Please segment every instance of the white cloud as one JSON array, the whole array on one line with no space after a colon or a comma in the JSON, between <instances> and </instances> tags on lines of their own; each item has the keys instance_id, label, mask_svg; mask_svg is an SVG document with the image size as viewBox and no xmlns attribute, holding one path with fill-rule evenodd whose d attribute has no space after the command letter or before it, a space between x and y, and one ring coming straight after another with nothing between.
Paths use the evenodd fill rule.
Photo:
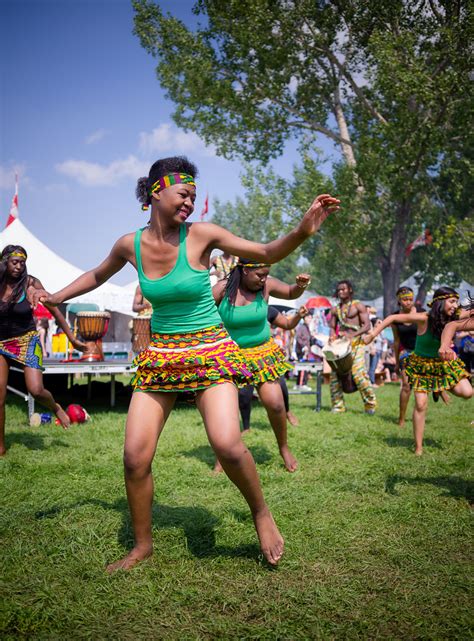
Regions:
<instances>
[{"instance_id":1,"label":"white cloud","mask_svg":"<svg viewBox=\"0 0 474 641\"><path fill-rule=\"evenodd\" d=\"M139 176L148 175L149 163L144 161L139 160L136 156L131 155L127 158L114 161L107 165L72 159L56 165L56 170L61 173L75 179L82 185L91 186L112 185L116 184L123 178L132 178L137 179Z\"/></svg>"},{"instance_id":2,"label":"white cloud","mask_svg":"<svg viewBox=\"0 0 474 641\"><path fill-rule=\"evenodd\" d=\"M150 132L141 132L139 135L139 148L141 152L148 155L155 154L162 155L166 153L211 156L215 156L216 154L214 145L206 146L204 142L198 135L193 132L185 132L175 127L169 123L164 123Z\"/></svg>"},{"instance_id":3,"label":"white cloud","mask_svg":"<svg viewBox=\"0 0 474 641\"><path fill-rule=\"evenodd\" d=\"M108 131L104 129L100 129L87 136L85 140L85 144L89 145L95 143L99 141L107 135Z\"/></svg>"},{"instance_id":4,"label":"white cloud","mask_svg":"<svg viewBox=\"0 0 474 641\"><path fill-rule=\"evenodd\" d=\"M18 174L20 183L29 183L25 176L26 170L24 165L16 165L4 166L0 165L0 189L14 189L15 185L15 174Z\"/></svg>"}]
</instances>

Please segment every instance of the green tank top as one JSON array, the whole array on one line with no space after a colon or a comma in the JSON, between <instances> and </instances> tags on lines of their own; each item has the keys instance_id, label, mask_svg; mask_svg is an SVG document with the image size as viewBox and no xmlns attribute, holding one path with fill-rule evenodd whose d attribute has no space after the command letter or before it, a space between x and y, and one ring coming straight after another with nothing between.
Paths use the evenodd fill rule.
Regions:
<instances>
[{"instance_id":1,"label":"green tank top","mask_svg":"<svg viewBox=\"0 0 474 641\"><path fill-rule=\"evenodd\" d=\"M144 274L141 257L140 244L143 228L138 230L135 235L135 247L136 261L140 287L144 297L151 303L153 310L151 322L152 333L167 334L192 332L218 325L222 323L213 297L208 270L200 270L192 268L189 264L186 252L186 224L181 224L180 231L178 257L175 265L169 273L159 279L150 279Z\"/></svg>"},{"instance_id":2,"label":"green tank top","mask_svg":"<svg viewBox=\"0 0 474 641\"><path fill-rule=\"evenodd\" d=\"M440 339L435 337L431 332L428 327L426 331L423 335L417 335L414 353L419 356L427 358L439 358L438 351L441 343Z\"/></svg>"},{"instance_id":3,"label":"green tank top","mask_svg":"<svg viewBox=\"0 0 474 641\"><path fill-rule=\"evenodd\" d=\"M232 339L242 348L248 348L257 346L265 342L270 339L270 327L267 318L268 305L263 296L262 292L258 292L255 300L250 304L243 306L238 306L232 305L225 295L219 306L218 311L223 322Z\"/></svg>"}]
</instances>

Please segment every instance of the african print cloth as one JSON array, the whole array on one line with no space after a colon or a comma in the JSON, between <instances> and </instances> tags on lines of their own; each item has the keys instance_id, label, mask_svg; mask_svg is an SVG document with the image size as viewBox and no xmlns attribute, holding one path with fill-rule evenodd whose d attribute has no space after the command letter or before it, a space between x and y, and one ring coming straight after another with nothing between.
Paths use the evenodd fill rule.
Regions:
<instances>
[{"instance_id":1,"label":"african print cloth","mask_svg":"<svg viewBox=\"0 0 474 641\"><path fill-rule=\"evenodd\" d=\"M447 361L440 359L422 357L413 353L407 361L405 370L409 381L415 392L434 392L451 389L461 380L465 378L469 378L469 373L465 370L463 361L459 358L451 361Z\"/></svg>"},{"instance_id":2,"label":"african print cloth","mask_svg":"<svg viewBox=\"0 0 474 641\"><path fill-rule=\"evenodd\" d=\"M401 349L399 353L399 365L401 369L405 369L406 367L408 358L410 357L413 352L412 350L402 349Z\"/></svg>"},{"instance_id":3,"label":"african print cloth","mask_svg":"<svg viewBox=\"0 0 474 641\"><path fill-rule=\"evenodd\" d=\"M35 331L30 331L20 336L0 341L0 354L7 358L15 361L24 366L36 369L43 370L42 363L43 356L38 333Z\"/></svg>"},{"instance_id":4,"label":"african print cloth","mask_svg":"<svg viewBox=\"0 0 474 641\"><path fill-rule=\"evenodd\" d=\"M375 394L373 389L366 369L365 358L365 345L360 337L356 337L351 343L353 360L352 367L352 374L355 384L361 395L364 405L365 410L374 410L377 405ZM342 386L335 372L331 370L330 381L330 390L332 409L333 412L344 412L346 411Z\"/></svg>"},{"instance_id":5,"label":"african print cloth","mask_svg":"<svg viewBox=\"0 0 474 641\"><path fill-rule=\"evenodd\" d=\"M269 340L257 346L249 348L241 348L246 364L252 373L252 380L243 384L246 385L250 384L256 386L265 382L277 380L285 373L293 368L286 362L284 353L272 337Z\"/></svg>"},{"instance_id":6,"label":"african print cloth","mask_svg":"<svg viewBox=\"0 0 474 641\"><path fill-rule=\"evenodd\" d=\"M167 334L152 333L150 345L136 356L134 363L138 368L132 380L133 391L174 392L190 392L207 388L213 385L229 382L245 385L249 384L251 374L244 360L242 352L237 345L229 336L223 325L220 325L189 333Z\"/></svg>"}]
</instances>

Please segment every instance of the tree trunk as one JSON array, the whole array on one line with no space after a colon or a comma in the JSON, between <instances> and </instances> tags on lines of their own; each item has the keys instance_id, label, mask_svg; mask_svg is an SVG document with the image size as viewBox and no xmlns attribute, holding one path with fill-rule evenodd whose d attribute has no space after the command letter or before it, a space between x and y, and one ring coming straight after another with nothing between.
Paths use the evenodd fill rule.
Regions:
<instances>
[{"instance_id":1,"label":"tree trunk","mask_svg":"<svg viewBox=\"0 0 474 641\"><path fill-rule=\"evenodd\" d=\"M334 111L340 135L344 140L351 140L349 131L344 113L340 101L336 98L334 105ZM342 153L349 167L355 169L356 165L356 161L352 146L342 142L341 145Z\"/></svg>"},{"instance_id":2,"label":"tree trunk","mask_svg":"<svg viewBox=\"0 0 474 641\"><path fill-rule=\"evenodd\" d=\"M396 299L396 291L399 287L401 275L405 260L405 252L407 241L407 228L411 213L411 203L403 200L397 211L396 222L393 229L388 254L381 259L380 266L382 276L384 292L384 317L394 312L397 306Z\"/></svg>"},{"instance_id":3,"label":"tree trunk","mask_svg":"<svg viewBox=\"0 0 474 641\"><path fill-rule=\"evenodd\" d=\"M433 278L430 276L425 276L419 286L418 291L416 297L416 301L417 307L423 307L426 299L427 294L433 283Z\"/></svg>"}]
</instances>

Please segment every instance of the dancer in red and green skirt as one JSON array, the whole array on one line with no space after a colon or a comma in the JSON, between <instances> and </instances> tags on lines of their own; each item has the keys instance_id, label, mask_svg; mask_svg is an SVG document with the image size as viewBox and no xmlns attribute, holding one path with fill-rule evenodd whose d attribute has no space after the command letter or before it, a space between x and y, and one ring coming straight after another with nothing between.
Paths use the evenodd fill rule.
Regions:
<instances>
[{"instance_id":1,"label":"dancer in red and green skirt","mask_svg":"<svg viewBox=\"0 0 474 641\"><path fill-rule=\"evenodd\" d=\"M455 317L461 318L469 316L468 310L459 310L459 294L450 287L441 287L435 291L430 306L430 313L392 314L363 338L367 345L384 329L393 323L416 323L418 330L414 352L407 358L405 371L415 396L415 406L413 414L413 427L416 455L421 455L423 450L423 439L428 399L428 394L432 393L435 402L445 390L461 398L468 399L472 397L473 390L469 380L469 375L460 359L444 360L439 356L443 328Z\"/></svg>"},{"instance_id":2,"label":"dancer in red and green skirt","mask_svg":"<svg viewBox=\"0 0 474 641\"><path fill-rule=\"evenodd\" d=\"M297 226L285 236L266 244L245 240L214 224L186 222L194 209L197 168L184 157L172 157L159 160L152 165L148 177L138 180L137 196L145 209L152 208L148 225L119 239L103 262L54 295L43 292L33 298L55 304L98 287L130 262L137 270L143 296L153 305L151 344L136 357L137 371L133 381L134 390L127 418L124 453L125 479L136 544L125 557L109 565L107 570L128 569L152 554L152 515L153 481L151 468L158 440L179 392L195 392L197 407L202 416L209 440L227 475L242 493L250 508L263 555L270 564L277 564L283 552L283 539L264 500L253 458L241 439L238 414L237 384L249 377L250 373L239 349L224 328L213 298L209 276L210 256L214 249L268 263L278 262L318 230L327 216L338 208L339 201L328 195L318 196Z\"/></svg>"}]
</instances>

